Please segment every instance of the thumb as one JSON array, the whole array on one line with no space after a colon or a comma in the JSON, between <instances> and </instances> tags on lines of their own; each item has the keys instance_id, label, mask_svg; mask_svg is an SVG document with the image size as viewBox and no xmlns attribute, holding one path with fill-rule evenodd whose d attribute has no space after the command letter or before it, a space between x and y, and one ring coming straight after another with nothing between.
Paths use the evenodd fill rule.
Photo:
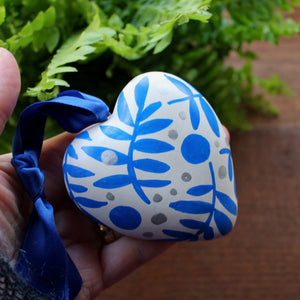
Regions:
<instances>
[{"instance_id":1,"label":"thumb","mask_svg":"<svg viewBox=\"0 0 300 300\"><path fill-rule=\"evenodd\" d=\"M13 55L7 50L3 48L0 48L0 134L1 134L9 117L10 117L15 106L19 95L21 84L20 74L18 66L16 61Z\"/></svg>"}]
</instances>

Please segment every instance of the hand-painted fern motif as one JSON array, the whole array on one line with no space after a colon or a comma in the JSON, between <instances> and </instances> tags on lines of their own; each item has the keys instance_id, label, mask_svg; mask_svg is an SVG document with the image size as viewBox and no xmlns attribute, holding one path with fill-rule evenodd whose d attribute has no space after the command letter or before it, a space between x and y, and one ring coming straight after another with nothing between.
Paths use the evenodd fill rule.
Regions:
<instances>
[{"instance_id":1,"label":"hand-painted fern motif","mask_svg":"<svg viewBox=\"0 0 300 300\"><path fill-rule=\"evenodd\" d=\"M161 106L161 102L154 102L145 108L145 103L149 86L149 81L147 77L143 77L135 88L135 99L138 109L135 120L133 118L130 112L124 93L121 93L118 100L117 108L118 116L121 122L132 128L132 133L127 132L122 129L108 125L101 125L99 129L108 137L117 140L130 142L127 155L110 148L90 146L82 147L84 152L98 161L102 161L102 154L108 151L112 151L115 158L114 165L127 165L127 174L117 174L102 178L94 182L94 186L99 188L112 189L123 187L131 184L138 195L145 203L150 204L151 202L143 191L143 187L159 188L169 185L172 181L155 179L147 180L138 180L136 173L136 169L152 173L164 173L170 170L169 165L161 161L147 158L134 160L134 151L154 154L168 152L174 150L173 146L167 142L149 138L144 138L145 135L155 133L165 129L171 125L172 119L155 119L147 121L147 119L155 113Z\"/></svg>"},{"instance_id":2,"label":"hand-painted fern motif","mask_svg":"<svg viewBox=\"0 0 300 300\"><path fill-rule=\"evenodd\" d=\"M216 201L218 200L229 213L235 216L237 215L237 206L234 200L233 200L227 195L217 190L215 176L212 162L209 162L209 167L212 181L212 185L200 185L190 188L187 192L187 194L197 197L212 193L212 202L207 202L192 200L182 200L170 203L170 208L183 213L196 215L203 214L210 214L205 222L191 219L181 219L180 222L184 227L191 229L198 230L195 234L172 230L163 230L164 233L178 240L199 240L199 235L203 234L203 239L209 240L214 238L214 231L210 224L213 218L218 229L221 234L225 235L231 231L233 227L233 225L229 217L221 211L216 208Z\"/></svg>"},{"instance_id":3,"label":"hand-painted fern motif","mask_svg":"<svg viewBox=\"0 0 300 300\"><path fill-rule=\"evenodd\" d=\"M200 121L200 113L196 103L195 98L199 99L202 109L205 114L211 128L216 136L220 138L220 132L218 122L214 112L203 96L199 93L193 94L193 87L186 83L169 75L165 74L165 76L168 80L174 84L174 86L188 96L181 98L172 100L167 103L170 105L185 101L189 101L189 110L191 121L192 126L194 130L198 129Z\"/></svg>"},{"instance_id":4,"label":"hand-painted fern motif","mask_svg":"<svg viewBox=\"0 0 300 300\"><path fill-rule=\"evenodd\" d=\"M230 149L226 148L222 148L224 149L221 149L219 153L222 154L228 155L228 170L230 181L232 181L233 177L233 166L232 157Z\"/></svg>"},{"instance_id":5,"label":"hand-painted fern motif","mask_svg":"<svg viewBox=\"0 0 300 300\"><path fill-rule=\"evenodd\" d=\"M113 114L107 122L95 124L79 134L69 146L65 154L63 170L65 182L69 193L74 202L92 219L124 234L139 238L161 240L193 241L203 239L209 240L221 235L226 235L233 227L237 214L237 206L235 184L231 153L226 135L220 122L205 98L190 85L176 76L160 72L150 72L139 76L128 84L120 94Z\"/></svg>"},{"instance_id":6,"label":"hand-painted fern motif","mask_svg":"<svg viewBox=\"0 0 300 300\"><path fill-rule=\"evenodd\" d=\"M78 160L78 156L73 146L69 145L65 155L65 159L63 167L64 179L68 187L71 198L75 200L79 204L85 207L92 208L99 208L108 204L108 202L100 201L96 201L85 197L75 196L74 193L79 194L84 193L88 190L85 186L77 184L73 184L69 183L68 176L75 178L81 178L92 177L96 174L90 171L77 166L76 165L68 164L68 157Z\"/></svg>"}]
</instances>

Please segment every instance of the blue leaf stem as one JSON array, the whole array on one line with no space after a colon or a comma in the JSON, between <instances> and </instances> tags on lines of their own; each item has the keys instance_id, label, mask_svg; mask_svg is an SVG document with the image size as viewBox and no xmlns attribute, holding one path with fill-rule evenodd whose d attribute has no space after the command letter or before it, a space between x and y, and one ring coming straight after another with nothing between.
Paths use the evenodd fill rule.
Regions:
<instances>
[{"instance_id":1,"label":"blue leaf stem","mask_svg":"<svg viewBox=\"0 0 300 300\"><path fill-rule=\"evenodd\" d=\"M149 86L148 78L142 78L135 88L135 98L138 109L135 120L133 132L132 134L127 157L128 157L127 169L129 178L131 179L131 183L135 191L143 201L147 204L151 203L142 188L142 186L146 187L150 185L152 187L158 187L165 186L171 183L170 181L149 180L148 182L138 180L135 169L141 169L141 164L139 167L136 161L134 161L134 151L141 151L147 153L159 153L154 146L161 148L160 152L165 152L173 150L174 147L164 142L156 140L149 139L140 140L140 142L136 141L138 136L149 134L165 129L172 123L172 120L166 119L159 119L146 122L142 124L140 123L146 120L161 107L161 102L156 102L145 107L145 103ZM164 173L168 171L168 165L160 162L155 163L160 165L160 170L163 169ZM147 150L145 147L150 140L152 148L147 147ZM142 166L148 171L145 164ZM122 107L126 107L125 102ZM122 100L126 102L125 98ZM122 118L120 118L121 122Z\"/></svg>"},{"instance_id":2,"label":"blue leaf stem","mask_svg":"<svg viewBox=\"0 0 300 300\"><path fill-rule=\"evenodd\" d=\"M210 228L210 224L214 214L218 214L217 215L221 214L225 216L228 223L231 222L229 218L223 213L219 211L215 208L217 196L221 194L218 190L217 192L216 183L213 167L212 162L209 162L209 166L212 180L212 190L213 192L212 205L214 208L210 214L208 218L205 223L208 229ZM224 227L224 231L221 227L220 229L217 223L217 225L221 234L224 235L228 233L230 231L225 228ZM231 213L234 212L232 206L229 207L231 208L230 211ZM199 230L197 234L200 235L203 231L201 230ZM222 193L222 196L225 198L229 197ZM209 234L209 238L212 238L211 233ZM226 226L227 228L230 227L227 223ZM231 201L230 204L232 204Z\"/></svg>"},{"instance_id":3,"label":"blue leaf stem","mask_svg":"<svg viewBox=\"0 0 300 300\"><path fill-rule=\"evenodd\" d=\"M189 96L181 98L180 98L169 101L168 102L169 105L172 105L173 104L182 102L190 100L192 98ZM199 98L203 96L199 93L198 94L194 94L193 97L196 98L194 97L199 97Z\"/></svg>"},{"instance_id":4,"label":"blue leaf stem","mask_svg":"<svg viewBox=\"0 0 300 300\"><path fill-rule=\"evenodd\" d=\"M134 130L132 135L132 139L129 147L128 156L128 161L127 168L128 174L131 179L133 188L139 196L146 204L150 204L151 202L150 201L143 190L138 180L135 170L135 165L133 155L135 148L135 142L138 135L139 124L139 120L143 109L143 107L139 108L136 119Z\"/></svg>"},{"instance_id":5,"label":"blue leaf stem","mask_svg":"<svg viewBox=\"0 0 300 300\"><path fill-rule=\"evenodd\" d=\"M127 174L117 174L102 178L93 183L94 187L109 189L114 189L126 186L131 185L140 198L147 204L151 203L142 188L160 188L168 185L172 182L168 180L159 180L155 179L141 180L137 179L136 169L156 174L168 172L171 167L167 164L158 160L148 159L144 159L134 160L134 151L155 154L171 151L175 149L172 145L166 142L154 139L136 139L140 136L149 135L165 129L170 126L173 120L169 119L154 119L149 121L145 121L163 106L160 101L152 103L145 107L149 86L149 81L148 77L144 77L136 84L134 92L135 100L138 109L134 121L132 116L125 96L123 92L119 96L117 107L117 113L120 121L128 126L133 128L132 134L123 130L118 127L107 125L99 125L103 134L112 139L122 141L130 141L127 155L110 148L95 146L85 146L81 148L86 154L100 162L107 163L113 165L123 165L127 164ZM95 175L89 171L75 166L65 164L65 176L67 184L69 187L68 174L73 177L83 177ZM80 205L86 204L86 206L93 205L96 207L97 203L81 198ZM107 154L112 154L114 160L106 162L102 160L102 156ZM77 157L75 152L69 151L68 156ZM74 199L73 191L70 189L70 196ZM82 189L73 186L74 191Z\"/></svg>"},{"instance_id":6,"label":"blue leaf stem","mask_svg":"<svg viewBox=\"0 0 300 300\"><path fill-rule=\"evenodd\" d=\"M191 229L198 229L196 235L198 236L204 232L204 239L211 239L214 237L214 233L210 224L213 217L218 222L217 226L219 230L222 235L226 234L231 230L229 229L233 227L231 223L230 218L220 211L216 209L216 202L218 198L222 204L228 211L234 215L236 215L236 206L232 199L227 195L217 190L215 176L212 162L209 162L209 166L211 177L212 183L209 185L202 185L191 188L186 193L195 196L201 196L206 194L212 192L212 203L206 203L206 206L200 207L198 208L199 212L203 213L208 212L209 216L205 222L200 222L195 220L189 219L183 219L179 222L184 226ZM193 203L197 206L201 205L201 201L178 201L180 202L174 202L170 204L170 207L176 210L181 211L187 213L195 213L196 209L192 207ZM183 208L177 206L179 205L183 206ZM212 207L208 210L206 207ZM190 211L188 211L189 206L190 204ZM183 203L187 202L187 206Z\"/></svg>"},{"instance_id":7,"label":"blue leaf stem","mask_svg":"<svg viewBox=\"0 0 300 300\"><path fill-rule=\"evenodd\" d=\"M209 162L210 174L211 174L212 182L212 189L213 193L212 198L212 205L214 209L211 212L208 218L205 223L208 229L210 223L211 223L212 218L215 210L216 200L216 184L214 172L212 162ZM203 231L201 230L200 229L197 233L197 235L200 235Z\"/></svg>"},{"instance_id":8,"label":"blue leaf stem","mask_svg":"<svg viewBox=\"0 0 300 300\"><path fill-rule=\"evenodd\" d=\"M220 131L218 121L216 116L213 110L202 95L201 93L193 94L193 87L185 82L170 76L166 75L164 76L180 91L187 96L185 97L175 99L168 102L169 106L170 105L186 101L189 101L189 109L191 124L194 130L198 129L200 121L200 112L195 100L197 98L199 99L199 103L203 111L212 130L217 137L220 137Z\"/></svg>"}]
</instances>

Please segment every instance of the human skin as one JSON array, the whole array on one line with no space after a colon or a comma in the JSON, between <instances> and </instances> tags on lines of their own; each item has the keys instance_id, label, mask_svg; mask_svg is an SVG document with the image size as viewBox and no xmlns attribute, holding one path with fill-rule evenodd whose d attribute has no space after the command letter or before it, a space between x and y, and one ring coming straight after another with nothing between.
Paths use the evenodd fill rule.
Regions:
<instances>
[{"instance_id":1,"label":"human skin","mask_svg":"<svg viewBox=\"0 0 300 300\"><path fill-rule=\"evenodd\" d=\"M83 284L77 299L95 299L104 289L118 281L132 271L167 249L173 243L167 242L144 241L123 236L119 236L116 240L108 244L102 239L98 225L82 213L70 199L65 188L61 169L63 156L66 148L75 136L68 133L63 133L44 142L40 160L40 167L43 171L45 176L45 192L48 200L54 208L54 216L58 231L68 253L78 269L83 280ZM0 155L0 251L2 256L6 256L13 264L16 260L25 232L32 207L31 201L19 180L11 163L11 154ZM0 47L0 133L1 133L15 106L17 101L21 85L19 68L12 54L6 50Z\"/></svg>"},{"instance_id":2,"label":"human skin","mask_svg":"<svg viewBox=\"0 0 300 300\"><path fill-rule=\"evenodd\" d=\"M52 205L54 209L54 215L57 229L68 253L78 269L83 280L83 284L79 294L76 299L81 300L94 299L106 288L115 283L140 266L149 261L164 251L174 243L170 242L161 242L140 240L124 236L120 236L111 243L106 243L101 236L99 225L84 215L70 199L65 189L62 170L62 160L66 148L74 138L75 134L63 133L44 142L39 164L45 175L45 192L47 199ZM0 155L0 254L10 260L12 266L16 261L18 254L26 229L32 207L32 203L19 180L11 163L11 154ZM18 98L21 84L19 68L12 54L5 49L0 48L0 135L7 121L12 113ZM224 128L228 138L230 133Z\"/></svg>"}]
</instances>

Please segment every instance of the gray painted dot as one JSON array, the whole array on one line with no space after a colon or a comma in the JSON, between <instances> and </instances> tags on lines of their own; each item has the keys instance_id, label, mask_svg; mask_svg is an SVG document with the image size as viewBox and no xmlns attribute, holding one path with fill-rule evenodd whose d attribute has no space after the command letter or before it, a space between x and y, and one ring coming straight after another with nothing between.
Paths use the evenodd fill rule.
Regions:
<instances>
[{"instance_id":1,"label":"gray painted dot","mask_svg":"<svg viewBox=\"0 0 300 300\"><path fill-rule=\"evenodd\" d=\"M155 194L153 198L153 201L156 202L161 202L163 198L160 194Z\"/></svg>"},{"instance_id":2,"label":"gray painted dot","mask_svg":"<svg viewBox=\"0 0 300 300\"><path fill-rule=\"evenodd\" d=\"M115 197L111 192L108 192L106 195L106 199L112 201L116 198Z\"/></svg>"},{"instance_id":3,"label":"gray painted dot","mask_svg":"<svg viewBox=\"0 0 300 300\"><path fill-rule=\"evenodd\" d=\"M170 130L168 133L169 138L172 138L170 139L176 140L178 137L178 132L175 130Z\"/></svg>"},{"instance_id":4,"label":"gray painted dot","mask_svg":"<svg viewBox=\"0 0 300 300\"><path fill-rule=\"evenodd\" d=\"M186 115L184 111L181 111L179 114L180 119L182 120L186 120Z\"/></svg>"},{"instance_id":5,"label":"gray painted dot","mask_svg":"<svg viewBox=\"0 0 300 300\"><path fill-rule=\"evenodd\" d=\"M104 164L109 165L113 165L117 163L118 159L118 157L114 151L110 150L105 150L101 155L101 159Z\"/></svg>"},{"instance_id":6,"label":"gray painted dot","mask_svg":"<svg viewBox=\"0 0 300 300\"><path fill-rule=\"evenodd\" d=\"M143 232L143 237L148 238L152 238L153 237L153 233L151 232L145 232L144 234Z\"/></svg>"},{"instance_id":7,"label":"gray painted dot","mask_svg":"<svg viewBox=\"0 0 300 300\"><path fill-rule=\"evenodd\" d=\"M159 213L157 214L153 216L152 215L151 221L153 224L158 225L159 225L166 222L167 220L167 219L166 215L162 214L163 213Z\"/></svg>"},{"instance_id":8,"label":"gray painted dot","mask_svg":"<svg viewBox=\"0 0 300 300\"><path fill-rule=\"evenodd\" d=\"M187 172L186 172L182 174L181 179L185 182L189 182L192 178L191 174L190 174Z\"/></svg>"},{"instance_id":9,"label":"gray painted dot","mask_svg":"<svg viewBox=\"0 0 300 300\"><path fill-rule=\"evenodd\" d=\"M174 196L177 195L177 190L173 188L173 189L170 190L170 194Z\"/></svg>"},{"instance_id":10,"label":"gray painted dot","mask_svg":"<svg viewBox=\"0 0 300 300\"><path fill-rule=\"evenodd\" d=\"M220 179L224 179L227 175L227 170L225 166L220 166L219 170L218 171L218 175Z\"/></svg>"},{"instance_id":11,"label":"gray painted dot","mask_svg":"<svg viewBox=\"0 0 300 300\"><path fill-rule=\"evenodd\" d=\"M218 148L220 145L219 141L217 139L215 142L215 146Z\"/></svg>"}]
</instances>

